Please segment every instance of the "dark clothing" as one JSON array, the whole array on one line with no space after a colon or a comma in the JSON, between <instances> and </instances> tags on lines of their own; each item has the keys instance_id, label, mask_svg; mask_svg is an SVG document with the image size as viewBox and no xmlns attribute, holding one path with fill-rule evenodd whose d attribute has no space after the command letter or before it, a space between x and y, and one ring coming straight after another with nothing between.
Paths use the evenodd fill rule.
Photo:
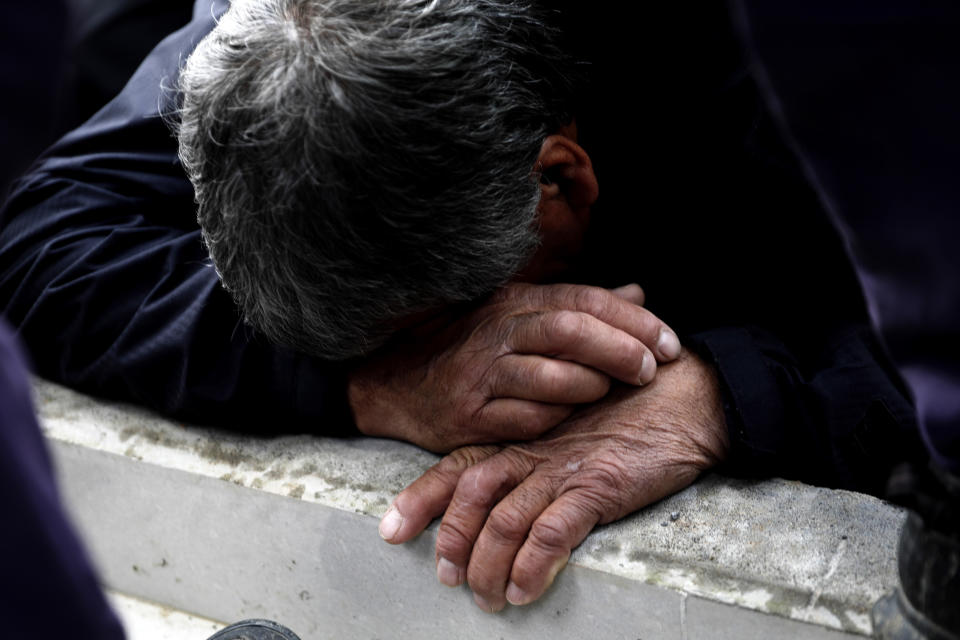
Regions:
<instances>
[{"instance_id":1,"label":"dark clothing","mask_svg":"<svg viewBox=\"0 0 960 640\"><path fill-rule=\"evenodd\" d=\"M68 78L65 109L58 127L60 132L66 132L82 123L117 95L144 58L162 38L190 22L193 0L66 0L72 10L73 20L70 28L71 54L67 71Z\"/></svg>"},{"instance_id":2,"label":"dark clothing","mask_svg":"<svg viewBox=\"0 0 960 640\"><path fill-rule=\"evenodd\" d=\"M61 78L65 63L65 48L63 43L67 25L66 11L62 1L13 0L4 3L0 23L0 87L3 91L2 117L0 121L0 143L4 144L0 158L0 200L6 195L8 186L53 139L54 125L58 117L57 105L61 89Z\"/></svg>"},{"instance_id":3,"label":"dark clothing","mask_svg":"<svg viewBox=\"0 0 960 640\"><path fill-rule=\"evenodd\" d=\"M747 1L738 3L742 27L757 56L768 101L773 102L824 202L828 202L849 246L876 325L913 392L917 404L923 437L936 465L960 475L960 252L956 246L960 236L960 89L957 83L960 55L955 33L960 25L960 7L954 2L928 0L848 6L822 0L772 3Z\"/></svg>"},{"instance_id":4,"label":"dark clothing","mask_svg":"<svg viewBox=\"0 0 960 640\"><path fill-rule=\"evenodd\" d=\"M734 41L727 17L722 10L701 30L724 49L710 56L705 70L691 63L703 54L671 57L636 85L649 86L650 103L624 100L623 57L613 49L591 45L593 94L578 116L584 146L594 159L604 194L597 210L587 260L590 281L606 284L640 281L655 312L681 331L681 337L717 366L723 384L735 453L729 471L802 478L816 483L877 491L892 457L898 457L913 433L912 410L868 330L858 290L840 246L825 221L811 230L805 219L823 212L768 123ZM160 116L174 114L177 65L213 25L209 3L199 1L192 24L161 42L115 101L52 148L38 168L19 184L4 213L0 245L0 304L25 337L41 374L97 394L130 399L186 419L254 422L270 417L284 427L277 413L310 421L327 432L345 422L342 368L272 347L243 326L230 298L220 287L199 239L190 187L176 158L176 142ZM604 42L602 25L583 21L584 43ZM674 34L660 27L651 31L661 44ZM643 154L630 153L624 162L623 145L643 145Z\"/></svg>"},{"instance_id":5,"label":"dark clothing","mask_svg":"<svg viewBox=\"0 0 960 640\"><path fill-rule=\"evenodd\" d=\"M955 35L960 22L960 8L953 2L927 0L843 5L819 0L771 3L742 0L734 4L741 33L756 59L756 71L768 103L774 106L783 128L846 239L876 325L916 398L922 436L932 462L931 468L902 467L890 478L890 498L914 509L902 530L898 550L899 587L897 596L882 600L873 613L876 637L905 637L913 629L917 637L947 637L948 633L960 634L960 574L956 571L960 553L960 255L955 244L960 236L960 90L956 83L960 57Z\"/></svg>"},{"instance_id":6,"label":"dark clothing","mask_svg":"<svg viewBox=\"0 0 960 640\"><path fill-rule=\"evenodd\" d=\"M266 427L323 422L332 428L346 405L338 368L267 344L244 327L229 296L221 288L203 247L194 214L192 189L179 166L175 139L160 115L176 111L174 87L182 58L215 23L209 3L199 3L197 16L188 26L164 40L138 70L122 93L87 123L58 142L18 187L2 214L0 297L2 308L30 348L39 373L69 385L109 397L129 399L185 419Z\"/></svg>"},{"instance_id":7,"label":"dark clothing","mask_svg":"<svg viewBox=\"0 0 960 640\"><path fill-rule=\"evenodd\" d=\"M571 38L589 61L591 86L577 117L582 143L593 159L602 192L591 225L591 278L609 286L634 278L646 288L648 306L681 332L683 340L717 365L724 388L734 452L726 472L786 476L821 484L883 491L884 469L900 458L918 454L913 414L902 387L869 328L861 293L842 243L764 104L724 3L706 2L619 7L616 23L587 3L572 3Z\"/></svg>"},{"instance_id":8,"label":"dark clothing","mask_svg":"<svg viewBox=\"0 0 960 640\"><path fill-rule=\"evenodd\" d=\"M93 640L122 640L124 634L119 622L108 606L86 554L63 511L56 488L51 462L32 406L30 385L24 358L6 323L0 319L0 507L4 515L0 535L0 574L3 580L0 590L0 617L4 639L89 638ZM0 105L0 142L3 152L0 162L0 195L9 183L47 143L56 117L55 107L65 58L64 35L67 20L63 3L51 1L12 0L4 5L0 29L0 94L5 98Z\"/></svg>"},{"instance_id":9,"label":"dark clothing","mask_svg":"<svg viewBox=\"0 0 960 640\"><path fill-rule=\"evenodd\" d=\"M5 523L0 529L0 546L4 551L0 564L3 586L0 590L0 617L3 621L3 638L87 638L98 640L123 639L123 629L107 604L85 552L64 514L56 488L50 461L31 403L31 391L23 358L5 323L0 322L0 502L5 514Z\"/></svg>"}]
</instances>

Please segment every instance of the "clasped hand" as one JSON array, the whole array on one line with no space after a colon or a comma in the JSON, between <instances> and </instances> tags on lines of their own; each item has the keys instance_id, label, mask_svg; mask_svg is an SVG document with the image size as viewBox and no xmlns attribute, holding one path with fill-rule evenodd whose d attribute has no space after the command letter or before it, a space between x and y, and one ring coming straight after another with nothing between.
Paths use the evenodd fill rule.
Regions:
<instances>
[{"instance_id":1,"label":"clasped hand","mask_svg":"<svg viewBox=\"0 0 960 640\"><path fill-rule=\"evenodd\" d=\"M449 587L468 582L480 607L492 613L508 603L527 604L541 596L575 548L597 524L608 523L684 487L726 454L726 431L714 370L690 353L657 370L657 361L668 363L682 354L676 334L643 307L643 292L636 284L612 291L587 286L511 284L468 313L400 332L392 343L351 373L348 394L358 428L365 434L403 439L439 453L454 450L398 496L380 524L380 533L389 543L403 543L419 533L436 517L443 516L436 541L437 578Z\"/></svg>"},{"instance_id":2,"label":"clasped hand","mask_svg":"<svg viewBox=\"0 0 960 640\"><path fill-rule=\"evenodd\" d=\"M608 394L612 378L631 385L648 384L654 377L658 360L665 363L678 357L681 345L673 331L643 307L643 291L637 284L612 291L581 285L534 285L517 283L506 286L473 311L436 327L400 331L388 346L356 368L349 377L348 395L357 428L368 435L401 439L435 452L448 452L462 445L533 439L572 415L577 405L596 401Z\"/></svg>"}]
</instances>

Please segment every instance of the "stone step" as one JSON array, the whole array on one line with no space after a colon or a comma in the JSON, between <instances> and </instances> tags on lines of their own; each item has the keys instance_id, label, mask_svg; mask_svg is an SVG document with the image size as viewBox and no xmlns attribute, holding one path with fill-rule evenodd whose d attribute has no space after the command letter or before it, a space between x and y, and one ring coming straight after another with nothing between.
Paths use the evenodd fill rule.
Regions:
<instances>
[{"instance_id":1,"label":"stone step","mask_svg":"<svg viewBox=\"0 0 960 640\"><path fill-rule=\"evenodd\" d=\"M139 408L100 401L39 379L35 384L38 411L57 464L65 499L109 588L205 618L228 621L261 616L283 622L307 640L330 638L609 638L678 639L854 638L870 634L869 609L875 600L895 585L895 543L904 512L872 497L781 480L747 482L711 475L679 494L590 534L546 596L533 605L488 616L475 606L468 588L448 589L436 582L433 551L436 524L412 542L395 548L380 541L376 524L394 495L436 461L436 456L406 444L369 438L333 439L308 436L256 438L169 422Z\"/></svg>"}]
</instances>

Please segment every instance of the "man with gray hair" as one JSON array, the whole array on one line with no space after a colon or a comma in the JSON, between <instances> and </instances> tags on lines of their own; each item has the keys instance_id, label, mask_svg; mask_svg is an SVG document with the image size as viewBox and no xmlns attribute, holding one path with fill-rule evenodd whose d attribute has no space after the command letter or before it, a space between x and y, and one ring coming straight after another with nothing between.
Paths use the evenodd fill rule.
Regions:
<instances>
[{"instance_id":1,"label":"man with gray hair","mask_svg":"<svg viewBox=\"0 0 960 640\"><path fill-rule=\"evenodd\" d=\"M279 0L238 0L187 60L179 79L184 98L179 117L180 157L195 189L204 239L223 282L251 323L271 339L317 356L338 359L366 354L379 345L399 316L478 299L513 277L528 261L538 243L536 208L541 191L531 176L542 142L572 119L569 71L555 33L526 2L399 2Z\"/></svg>"},{"instance_id":2,"label":"man with gray hair","mask_svg":"<svg viewBox=\"0 0 960 640\"><path fill-rule=\"evenodd\" d=\"M484 298L522 272L525 279L545 280L576 254L598 189L588 156L576 142L570 63L545 12L524 1L393 2L284 0L236 1L188 59L180 75L179 155L195 191L202 234L221 279L250 324L273 341L320 358L339 360L368 355L403 324L422 323L438 310ZM468 321L473 332L467 344L429 350L418 340L416 353L451 352L462 390L431 397L451 397L452 411L431 405L405 424L396 419L396 403L385 404L382 383L369 383L373 372L352 377L354 414L360 429L407 440L440 452L460 445L536 436L572 412L574 404L598 400L610 389L606 373L631 384L650 382L656 365L648 343L662 360L676 359L680 349L676 335L645 310L600 289L511 287L499 296L501 310L490 304ZM407 371L413 364L391 362L387 371ZM394 416L387 422L373 411L378 405ZM505 345L516 356L503 359Z\"/></svg>"},{"instance_id":3,"label":"man with gray hair","mask_svg":"<svg viewBox=\"0 0 960 640\"><path fill-rule=\"evenodd\" d=\"M863 310L839 244L788 225L820 207L764 127L763 113L742 119L758 101L723 36L723 18L705 10L702 37L712 55L645 69L661 105L642 120L631 101L605 99L622 90L622 66L644 43L575 4L552 11L528 0L242 0L231 6L199 1L192 23L159 45L116 100L53 148L13 192L0 237L0 301L27 341L41 373L99 394L133 399L187 419L309 424L322 420L327 433L350 418L362 433L411 441L448 455L396 499L379 527L387 542L402 543L443 513L437 544L437 579L451 587L467 581L487 612L537 599L588 531L682 488L725 458L728 472L778 475L872 491L911 425L912 410L864 328ZM645 308L640 287L602 288L632 280L640 273L691 351L681 349L676 333ZM761 224L775 206L788 233L771 231L769 246L752 246L739 224ZM578 27L594 55L589 94L572 73ZM599 203L596 158L614 195L585 240L587 222ZM774 147L764 155L742 145L746 138ZM652 202L670 202L658 216L647 213ZM179 150L163 122L178 126ZM832 311L798 303L816 298ZM236 330L241 316L256 330ZM818 261L801 260L817 245Z\"/></svg>"}]
</instances>

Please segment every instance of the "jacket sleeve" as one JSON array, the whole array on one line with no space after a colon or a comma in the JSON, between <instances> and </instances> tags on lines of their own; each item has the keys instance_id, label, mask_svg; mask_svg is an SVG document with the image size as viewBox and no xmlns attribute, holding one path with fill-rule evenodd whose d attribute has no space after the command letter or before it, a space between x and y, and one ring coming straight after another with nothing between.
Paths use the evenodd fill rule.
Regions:
<instances>
[{"instance_id":1,"label":"jacket sleeve","mask_svg":"<svg viewBox=\"0 0 960 640\"><path fill-rule=\"evenodd\" d=\"M192 189L178 162L176 141L165 120L177 107L176 84L178 67L226 7L200 1L193 22L167 38L148 56L123 91L88 122L56 143L14 188L0 218L0 308L25 341L40 375L101 396L135 401L181 419L220 423L269 431L294 424L331 431L348 424L342 368L271 345L246 327L228 294L223 289L204 249L196 220Z\"/></svg>"},{"instance_id":2,"label":"jacket sleeve","mask_svg":"<svg viewBox=\"0 0 960 640\"><path fill-rule=\"evenodd\" d=\"M717 368L731 444L730 456L721 471L730 475L795 479L818 485L882 494L892 466L922 453L913 406L878 340L867 326L847 325L825 333L820 344L788 345L772 332L756 327L715 328L689 337L686 343Z\"/></svg>"}]
</instances>

